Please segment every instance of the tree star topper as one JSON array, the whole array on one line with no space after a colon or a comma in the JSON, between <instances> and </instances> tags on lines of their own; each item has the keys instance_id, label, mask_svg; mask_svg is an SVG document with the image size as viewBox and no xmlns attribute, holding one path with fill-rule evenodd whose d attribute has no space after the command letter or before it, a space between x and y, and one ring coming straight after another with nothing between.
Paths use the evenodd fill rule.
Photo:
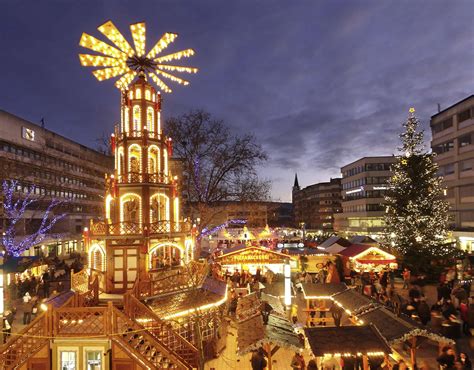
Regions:
<instances>
[{"instance_id":1,"label":"tree star topper","mask_svg":"<svg viewBox=\"0 0 474 370\"><path fill-rule=\"evenodd\" d=\"M197 68L168 64L168 62L195 55L194 49L186 49L169 54L161 53L179 36L174 33L165 33L148 53L146 53L146 27L144 22L132 24L130 27L135 48L135 50L110 20L103 24L97 29L110 40L116 47L110 45L86 33L82 34L79 45L102 55L84 54L78 54L82 66L91 67L99 67L91 73L100 81L116 77L121 77L115 82L115 86L124 91L139 73L147 75L156 83L161 90L168 93L173 92L161 78L164 78L187 86L190 82L167 72L176 72L197 73Z\"/></svg>"}]
</instances>

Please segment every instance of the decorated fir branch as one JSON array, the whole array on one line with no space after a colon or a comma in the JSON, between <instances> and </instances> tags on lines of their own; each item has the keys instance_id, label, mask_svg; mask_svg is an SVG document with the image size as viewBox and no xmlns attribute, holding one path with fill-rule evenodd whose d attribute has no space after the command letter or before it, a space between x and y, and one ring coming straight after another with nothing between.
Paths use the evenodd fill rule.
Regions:
<instances>
[{"instance_id":1,"label":"decorated fir branch","mask_svg":"<svg viewBox=\"0 0 474 370\"><path fill-rule=\"evenodd\" d=\"M54 210L64 202L60 200L53 198L48 205L42 216L40 225L36 231L31 234L19 239L16 236L18 222L25 218L25 214L30 209L32 205L38 202L38 198L34 196L36 187L34 185L30 186L24 195L16 194L18 185L18 181L14 180L4 180L2 184L3 202L4 215L7 220L7 225L4 233L2 239L7 255L15 257L19 257L23 252L40 243L49 235L54 225L66 215L65 212L54 216Z\"/></svg>"}]
</instances>

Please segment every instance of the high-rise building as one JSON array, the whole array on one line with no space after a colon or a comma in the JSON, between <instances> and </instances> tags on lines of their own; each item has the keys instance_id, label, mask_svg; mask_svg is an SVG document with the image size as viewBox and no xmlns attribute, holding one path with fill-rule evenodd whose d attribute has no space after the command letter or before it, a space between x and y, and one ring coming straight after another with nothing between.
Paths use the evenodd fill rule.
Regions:
<instances>
[{"instance_id":1,"label":"high-rise building","mask_svg":"<svg viewBox=\"0 0 474 370\"><path fill-rule=\"evenodd\" d=\"M474 95L472 95L433 115L430 123L432 135L431 148L436 155L435 160L439 166L439 174L443 176L451 212L454 229L454 236L458 237L462 248L472 250L474 241Z\"/></svg>"},{"instance_id":2,"label":"high-rise building","mask_svg":"<svg viewBox=\"0 0 474 370\"><path fill-rule=\"evenodd\" d=\"M37 230L43 215L52 197L65 201L57 211L66 213L66 217L56 224L51 233L60 235L42 241L43 251L48 248L51 253L67 253L73 250L81 249L83 228L88 226L89 220L100 215L103 207L103 197L104 175L113 169L113 158L93 150L42 127L0 109L0 180L17 180L17 196L27 193L34 186L33 196L38 202L24 214L24 218L17 224L17 236L21 237L32 233ZM4 208L0 206L0 229L5 230L7 221L2 213ZM41 246L37 245L25 255L41 254Z\"/></svg>"},{"instance_id":3,"label":"high-rise building","mask_svg":"<svg viewBox=\"0 0 474 370\"><path fill-rule=\"evenodd\" d=\"M303 226L307 229L326 231L333 231L334 218L335 214L341 212L341 178L332 179L328 182L324 182L311 185L301 189L299 185L297 177L295 175L295 183L293 187L292 196L295 219L296 226Z\"/></svg>"},{"instance_id":4,"label":"high-rise building","mask_svg":"<svg viewBox=\"0 0 474 370\"><path fill-rule=\"evenodd\" d=\"M387 188L387 182L391 175L390 167L396 160L396 156L381 156L377 157L364 157L341 168L342 176L342 192L343 196L342 205L342 213L336 214L335 219L335 228L338 233L348 236L353 235L372 235L376 237L383 231L384 223L383 219L385 207L384 194Z\"/></svg>"}]
</instances>

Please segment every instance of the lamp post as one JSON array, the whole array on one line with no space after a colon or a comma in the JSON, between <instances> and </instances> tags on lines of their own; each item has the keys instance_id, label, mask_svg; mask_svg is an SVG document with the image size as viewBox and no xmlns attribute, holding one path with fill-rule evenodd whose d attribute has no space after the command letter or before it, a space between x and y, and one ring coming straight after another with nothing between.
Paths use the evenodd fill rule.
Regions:
<instances>
[{"instance_id":1,"label":"lamp post","mask_svg":"<svg viewBox=\"0 0 474 370\"><path fill-rule=\"evenodd\" d=\"M285 307L288 312L288 316L291 321L291 268L289 260L286 260L284 266L284 303Z\"/></svg>"},{"instance_id":2,"label":"lamp post","mask_svg":"<svg viewBox=\"0 0 474 370\"><path fill-rule=\"evenodd\" d=\"M4 340L4 319L5 321L4 314L4 294L5 290L4 285L4 255L3 251L1 252L0 253L0 345L3 344Z\"/></svg>"}]
</instances>

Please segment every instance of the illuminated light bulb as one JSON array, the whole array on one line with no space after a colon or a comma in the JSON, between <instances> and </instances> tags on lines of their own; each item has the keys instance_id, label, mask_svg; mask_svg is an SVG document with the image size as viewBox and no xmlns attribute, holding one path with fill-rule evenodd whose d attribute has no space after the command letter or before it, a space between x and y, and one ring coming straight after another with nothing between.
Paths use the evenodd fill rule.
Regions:
<instances>
[{"instance_id":1,"label":"illuminated light bulb","mask_svg":"<svg viewBox=\"0 0 474 370\"><path fill-rule=\"evenodd\" d=\"M188 49L180 51L179 51L175 53L167 55L154 59L155 62L158 63L174 60L178 60L184 57L189 57L194 55L195 53L193 49Z\"/></svg>"},{"instance_id":2,"label":"illuminated light bulb","mask_svg":"<svg viewBox=\"0 0 474 370\"><path fill-rule=\"evenodd\" d=\"M171 93L172 91L160 78L153 73L149 73L149 77L165 92L167 93Z\"/></svg>"},{"instance_id":3,"label":"illuminated light bulb","mask_svg":"<svg viewBox=\"0 0 474 370\"><path fill-rule=\"evenodd\" d=\"M82 34L79 44L83 47L104 55L82 54L78 55L82 66L100 68L92 74L100 81L118 77L115 86L121 90L126 90L139 72L144 72L165 92L169 93L173 91L161 80L160 76L183 85L188 85L189 82L168 72L191 73L197 73L198 69L193 67L170 65L162 62L189 57L195 54L194 50L188 49L159 57L160 53L177 38L178 34L167 32L162 36L145 57L146 41L146 27L144 22L133 24L130 27L132 35L134 48L111 21L108 21L97 28L114 46L100 40L86 33ZM153 60L157 55L157 59Z\"/></svg>"},{"instance_id":4,"label":"illuminated light bulb","mask_svg":"<svg viewBox=\"0 0 474 370\"><path fill-rule=\"evenodd\" d=\"M123 35L120 32L113 23L112 21L109 21L98 27L98 30L103 34L110 40L125 53L129 56L134 56L135 52Z\"/></svg>"},{"instance_id":5,"label":"illuminated light bulb","mask_svg":"<svg viewBox=\"0 0 474 370\"><path fill-rule=\"evenodd\" d=\"M110 45L100 40L99 40L92 36L85 33L83 33L79 44L84 47L106 55L116 58L120 59L124 59L127 57L124 53Z\"/></svg>"},{"instance_id":6,"label":"illuminated light bulb","mask_svg":"<svg viewBox=\"0 0 474 370\"><path fill-rule=\"evenodd\" d=\"M130 27L136 51L137 56L143 56L145 53L145 36L146 30L145 23L135 23L137 24L132 24Z\"/></svg>"},{"instance_id":7,"label":"illuminated light bulb","mask_svg":"<svg viewBox=\"0 0 474 370\"><path fill-rule=\"evenodd\" d=\"M178 35L174 33L170 33L166 32L160 39L150 51L147 55L147 58L153 58L163 50L168 47L169 44L173 42L178 36Z\"/></svg>"},{"instance_id":8,"label":"illuminated light bulb","mask_svg":"<svg viewBox=\"0 0 474 370\"><path fill-rule=\"evenodd\" d=\"M157 69L161 69L171 71L183 72L192 73L196 73L198 72L198 68L188 67L174 66L170 65L158 64L157 67Z\"/></svg>"},{"instance_id":9,"label":"illuminated light bulb","mask_svg":"<svg viewBox=\"0 0 474 370\"><path fill-rule=\"evenodd\" d=\"M189 84L189 81L174 76L170 74L157 69L156 71L155 69L155 73L161 75L166 78L170 79L172 81L185 85L185 86Z\"/></svg>"}]
</instances>

